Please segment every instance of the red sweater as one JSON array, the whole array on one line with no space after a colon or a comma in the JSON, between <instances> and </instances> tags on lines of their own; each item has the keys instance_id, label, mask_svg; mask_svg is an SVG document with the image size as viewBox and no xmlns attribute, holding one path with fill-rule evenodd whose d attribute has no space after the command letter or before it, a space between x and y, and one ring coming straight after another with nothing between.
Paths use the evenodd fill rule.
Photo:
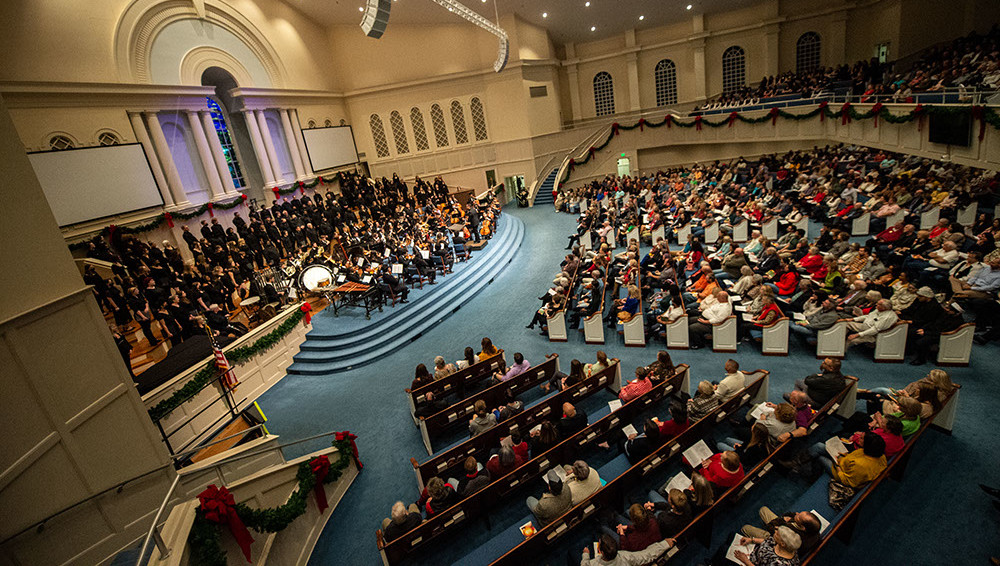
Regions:
<instances>
[{"instance_id":1,"label":"red sweater","mask_svg":"<svg viewBox=\"0 0 1000 566\"><path fill-rule=\"evenodd\" d=\"M799 277L797 273L793 271L787 271L780 276L775 282L775 283L779 290L779 295L789 295L795 292L798 285Z\"/></svg>"},{"instance_id":2,"label":"red sweater","mask_svg":"<svg viewBox=\"0 0 1000 566\"><path fill-rule=\"evenodd\" d=\"M664 422L660 422L658 427L659 429L660 438L664 440L668 440L685 431L689 426L689 420L682 423L678 423L672 420L669 420Z\"/></svg>"},{"instance_id":3,"label":"red sweater","mask_svg":"<svg viewBox=\"0 0 1000 566\"><path fill-rule=\"evenodd\" d=\"M738 484L744 477L744 471L741 463L736 472L730 472L725 469L721 462L722 453L716 453L709 460L710 464L699 471L703 477L712 483L722 487L729 488Z\"/></svg>"},{"instance_id":4,"label":"red sweater","mask_svg":"<svg viewBox=\"0 0 1000 566\"><path fill-rule=\"evenodd\" d=\"M646 530L639 530L633 525L628 526L624 535L620 536L619 549L634 552L645 550L649 546L662 540L658 522L654 517L648 521Z\"/></svg>"},{"instance_id":5,"label":"red sweater","mask_svg":"<svg viewBox=\"0 0 1000 566\"><path fill-rule=\"evenodd\" d=\"M820 254L811 254L805 256L798 262L799 266L806 270L811 275L812 275L819 271L823 264L823 256Z\"/></svg>"}]
</instances>

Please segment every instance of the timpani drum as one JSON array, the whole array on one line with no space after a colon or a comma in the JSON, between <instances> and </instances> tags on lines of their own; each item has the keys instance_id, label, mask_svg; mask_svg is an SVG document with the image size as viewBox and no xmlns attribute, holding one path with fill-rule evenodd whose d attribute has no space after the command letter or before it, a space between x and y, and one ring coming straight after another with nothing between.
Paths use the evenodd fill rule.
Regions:
<instances>
[{"instance_id":1,"label":"timpani drum","mask_svg":"<svg viewBox=\"0 0 1000 566\"><path fill-rule=\"evenodd\" d=\"M334 280L334 273L326 265L315 264L307 267L300 272L299 281L301 287L311 292L317 292L322 291L331 286Z\"/></svg>"}]
</instances>

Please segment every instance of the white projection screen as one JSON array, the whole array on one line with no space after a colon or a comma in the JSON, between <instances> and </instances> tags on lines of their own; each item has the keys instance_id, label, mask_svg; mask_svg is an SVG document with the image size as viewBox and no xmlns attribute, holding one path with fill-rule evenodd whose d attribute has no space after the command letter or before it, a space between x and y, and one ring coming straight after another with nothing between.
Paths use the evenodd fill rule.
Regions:
<instances>
[{"instance_id":1,"label":"white projection screen","mask_svg":"<svg viewBox=\"0 0 1000 566\"><path fill-rule=\"evenodd\" d=\"M164 204L155 182L146 156L140 144L117 145L33 153L27 154L59 226L65 226L91 220Z\"/></svg>"},{"instance_id":2,"label":"white projection screen","mask_svg":"<svg viewBox=\"0 0 1000 566\"><path fill-rule=\"evenodd\" d=\"M358 156L351 126L338 126L334 127L312 128L302 130L307 152L313 172L344 166L358 162Z\"/></svg>"}]
</instances>

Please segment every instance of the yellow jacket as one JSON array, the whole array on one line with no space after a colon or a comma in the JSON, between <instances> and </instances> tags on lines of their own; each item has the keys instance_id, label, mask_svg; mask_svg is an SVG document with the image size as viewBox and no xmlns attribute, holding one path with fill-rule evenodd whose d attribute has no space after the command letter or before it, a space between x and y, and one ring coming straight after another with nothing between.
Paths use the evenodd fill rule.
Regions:
<instances>
[{"instance_id":1,"label":"yellow jacket","mask_svg":"<svg viewBox=\"0 0 1000 566\"><path fill-rule=\"evenodd\" d=\"M861 486L875 479L887 466L887 461L884 455L878 458L873 458L864 454L863 449L857 449L849 453L842 455L832 469L832 476L839 482L854 488Z\"/></svg>"}]
</instances>

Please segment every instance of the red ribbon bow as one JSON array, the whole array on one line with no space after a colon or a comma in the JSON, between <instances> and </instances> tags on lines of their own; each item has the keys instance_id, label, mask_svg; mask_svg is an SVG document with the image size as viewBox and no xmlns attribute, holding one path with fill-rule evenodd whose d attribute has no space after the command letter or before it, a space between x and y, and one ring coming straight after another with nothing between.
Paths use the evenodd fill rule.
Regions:
<instances>
[{"instance_id":1,"label":"red ribbon bow","mask_svg":"<svg viewBox=\"0 0 1000 566\"><path fill-rule=\"evenodd\" d=\"M874 127L877 128L879 123L879 115L884 105L880 102L877 102L872 108L871 110L873 114L874 118Z\"/></svg>"},{"instance_id":2,"label":"red ribbon bow","mask_svg":"<svg viewBox=\"0 0 1000 566\"><path fill-rule=\"evenodd\" d=\"M576 162L574 158L570 158L568 165L570 171L574 171L576 164Z\"/></svg>"},{"instance_id":3,"label":"red ribbon bow","mask_svg":"<svg viewBox=\"0 0 1000 566\"><path fill-rule=\"evenodd\" d=\"M666 115L664 119L664 121L668 128L672 128L673 116L671 115Z\"/></svg>"},{"instance_id":4,"label":"red ribbon bow","mask_svg":"<svg viewBox=\"0 0 1000 566\"><path fill-rule=\"evenodd\" d=\"M703 117L698 115L695 119L695 124L697 132L702 130L702 128Z\"/></svg>"},{"instance_id":5,"label":"red ribbon bow","mask_svg":"<svg viewBox=\"0 0 1000 566\"><path fill-rule=\"evenodd\" d=\"M851 105L849 102L845 102L841 109L841 115L842 125L848 124L851 120L849 113L849 110Z\"/></svg>"},{"instance_id":6,"label":"red ribbon bow","mask_svg":"<svg viewBox=\"0 0 1000 566\"><path fill-rule=\"evenodd\" d=\"M612 124L612 131L614 136L620 135L619 134L619 129L620 125L617 122Z\"/></svg>"},{"instance_id":7,"label":"red ribbon bow","mask_svg":"<svg viewBox=\"0 0 1000 566\"><path fill-rule=\"evenodd\" d=\"M925 115L925 109L922 104L917 104L912 111L912 114L917 117L917 127L918 131L922 131L923 123Z\"/></svg>"},{"instance_id":8,"label":"red ribbon bow","mask_svg":"<svg viewBox=\"0 0 1000 566\"><path fill-rule=\"evenodd\" d=\"M733 127L733 125L738 115L736 111L732 111L728 117L728 126L729 128Z\"/></svg>"},{"instance_id":9,"label":"red ribbon bow","mask_svg":"<svg viewBox=\"0 0 1000 566\"><path fill-rule=\"evenodd\" d=\"M979 120L979 128L978 139L981 143L985 136L985 132L986 122L984 108L985 107L977 105L972 107L972 118Z\"/></svg>"},{"instance_id":10,"label":"red ribbon bow","mask_svg":"<svg viewBox=\"0 0 1000 566\"><path fill-rule=\"evenodd\" d=\"M588 160L593 159L596 151L596 147L591 146L588 151Z\"/></svg>"},{"instance_id":11,"label":"red ribbon bow","mask_svg":"<svg viewBox=\"0 0 1000 566\"><path fill-rule=\"evenodd\" d=\"M646 124L646 120L643 118L641 118L638 122L639 127L641 132L644 131L644 125Z\"/></svg>"},{"instance_id":12,"label":"red ribbon bow","mask_svg":"<svg viewBox=\"0 0 1000 566\"><path fill-rule=\"evenodd\" d=\"M822 101L819 105L821 123L825 121L826 112L828 105L828 101Z\"/></svg>"},{"instance_id":13,"label":"red ribbon bow","mask_svg":"<svg viewBox=\"0 0 1000 566\"><path fill-rule=\"evenodd\" d=\"M324 481L328 474L330 469L330 463L327 455L321 455L311 460L309 464L315 478L314 494L316 498L318 510L322 514L328 506L324 485Z\"/></svg>"},{"instance_id":14,"label":"red ribbon bow","mask_svg":"<svg viewBox=\"0 0 1000 566\"><path fill-rule=\"evenodd\" d=\"M165 212L164 214L164 218L169 227L174 227L173 218L170 212Z\"/></svg>"},{"instance_id":15,"label":"red ribbon bow","mask_svg":"<svg viewBox=\"0 0 1000 566\"><path fill-rule=\"evenodd\" d=\"M245 194L241 194L241 199L243 203L244 205L248 199L248 196Z\"/></svg>"},{"instance_id":16,"label":"red ribbon bow","mask_svg":"<svg viewBox=\"0 0 1000 566\"><path fill-rule=\"evenodd\" d=\"M273 187L272 190L276 203L280 198L280 191L279 187Z\"/></svg>"},{"instance_id":17,"label":"red ribbon bow","mask_svg":"<svg viewBox=\"0 0 1000 566\"><path fill-rule=\"evenodd\" d=\"M769 115L771 118L772 122L772 126L775 126L780 113L779 109L776 106L769 111Z\"/></svg>"},{"instance_id":18,"label":"red ribbon bow","mask_svg":"<svg viewBox=\"0 0 1000 566\"><path fill-rule=\"evenodd\" d=\"M345 431L336 433L335 438L338 442L346 440L350 441L352 452L352 456L359 471L363 469L363 465L360 461L358 455L358 451L355 440L358 437L348 431Z\"/></svg>"},{"instance_id":19,"label":"red ribbon bow","mask_svg":"<svg viewBox=\"0 0 1000 566\"><path fill-rule=\"evenodd\" d=\"M214 217L214 213L213 208L214 207L213 203L209 202L208 204L207 202L207 209L210 215L210 217Z\"/></svg>"},{"instance_id":20,"label":"red ribbon bow","mask_svg":"<svg viewBox=\"0 0 1000 566\"><path fill-rule=\"evenodd\" d=\"M311 307L310 303L306 302L300 307L300 311L304 313L304 325L307 326L311 323Z\"/></svg>"},{"instance_id":21,"label":"red ribbon bow","mask_svg":"<svg viewBox=\"0 0 1000 566\"><path fill-rule=\"evenodd\" d=\"M251 545L254 540L236 512L234 499L231 493L224 487L220 488L212 484L197 496L200 501L200 508L207 520L217 523L228 525L230 531L236 540L248 562L251 562Z\"/></svg>"}]
</instances>

